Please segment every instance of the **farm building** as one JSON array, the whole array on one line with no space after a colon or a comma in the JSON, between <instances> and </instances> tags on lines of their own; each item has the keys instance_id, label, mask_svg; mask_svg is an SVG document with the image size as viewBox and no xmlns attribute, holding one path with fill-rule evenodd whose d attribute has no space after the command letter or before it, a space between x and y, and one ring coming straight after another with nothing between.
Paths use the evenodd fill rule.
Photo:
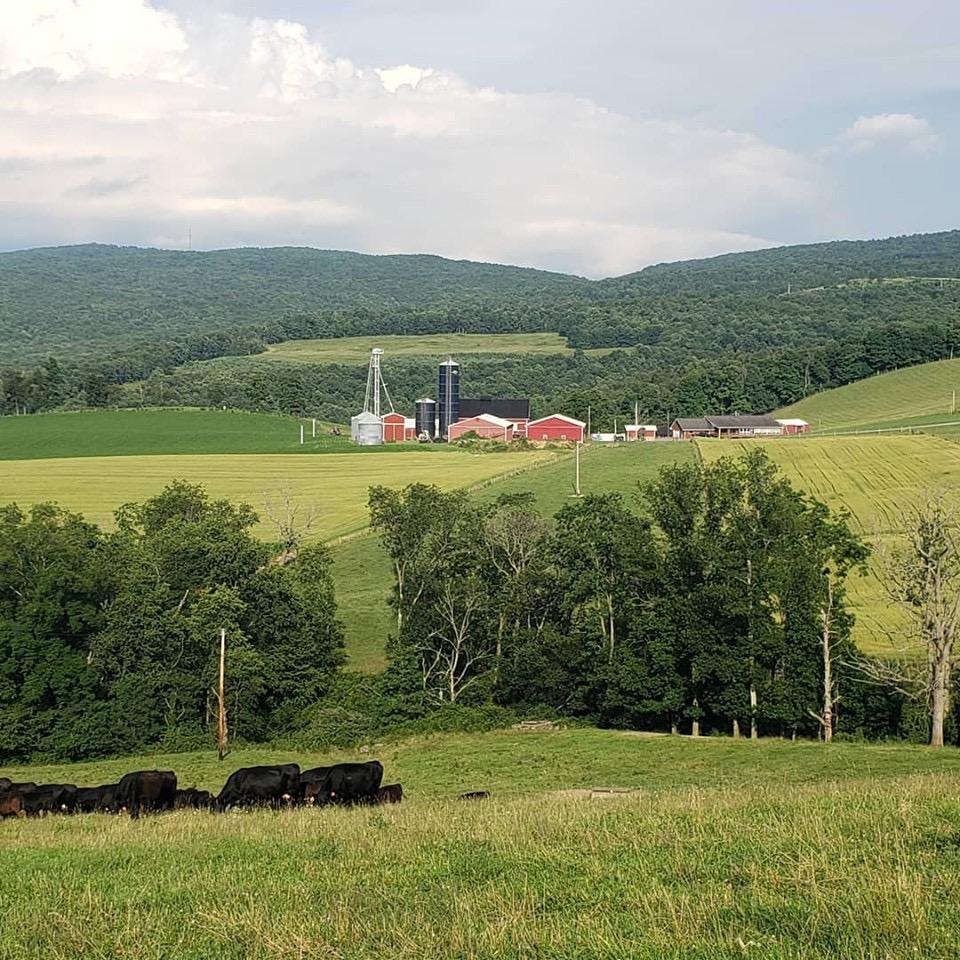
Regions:
<instances>
[{"instance_id":1,"label":"farm building","mask_svg":"<svg viewBox=\"0 0 960 960\"><path fill-rule=\"evenodd\" d=\"M557 413L537 420L528 421L526 434L528 439L535 442L554 441L570 441L583 442L586 423Z\"/></svg>"},{"instance_id":2,"label":"farm building","mask_svg":"<svg viewBox=\"0 0 960 960\"><path fill-rule=\"evenodd\" d=\"M782 426L784 435L793 435L809 433L811 428L807 421L797 418L789 418L785 419L778 419L777 422Z\"/></svg>"},{"instance_id":3,"label":"farm building","mask_svg":"<svg viewBox=\"0 0 960 960\"><path fill-rule=\"evenodd\" d=\"M411 441L416 439L415 419L407 417L403 414L398 412L392 412L382 417L383 429L383 443Z\"/></svg>"},{"instance_id":4,"label":"farm building","mask_svg":"<svg viewBox=\"0 0 960 960\"><path fill-rule=\"evenodd\" d=\"M671 424L670 433L676 439L691 439L697 437L739 438L758 436L779 436L785 433L784 427L776 420L768 415L725 415L700 418L678 418Z\"/></svg>"},{"instance_id":5,"label":"farm building","mask_svg":"<svg viewBox=\"0 0 960 960\"><path fill-rule=\"evenodd\" d=\"M631 442L639 440L655 440L657 435L657 429L656 425L644 424L628 424L624 426L624 432L626 441Z\"/></svg>"},{"instance_id":6,"label":"farm building","mask_svg":"<svg viewBox=\"0 0 960 960\"><path fill-rule=\"evenodd\" d=\"M482 438L498 440L509 442L513 440L516 434L515 426L511 421L488 414L481 414L476 416L458 420L448 427L447 435L450 442L457 440L469 433L473 433Z\"/></svg>"}]
</instances>

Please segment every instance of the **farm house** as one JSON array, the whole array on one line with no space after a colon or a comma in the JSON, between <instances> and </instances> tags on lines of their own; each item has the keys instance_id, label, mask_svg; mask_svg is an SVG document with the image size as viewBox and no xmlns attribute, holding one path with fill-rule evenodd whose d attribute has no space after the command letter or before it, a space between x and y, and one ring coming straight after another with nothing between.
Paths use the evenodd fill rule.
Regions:
<instances>
[{"instance_id":1,"label":"farm house","mask_svg":"<svg viewBox=\"0 0 960 960\"><path fill-rule=\"evenodd\" d=\"M482 438L509 442L513 440L516 432L514 424L510 421L488 414L480 414L480 415L459 420L449 426L447 435L450 442L457 440L469 433L473 433Z\"/></svg>"},{"instance_id":2,"label":"farm house","mask_svg":"<svg viewBox=\"0 0 960 960\"><path fill-rule=\"evenodd\" d=\"M673 439L692 439L698 437L737 438L782 436L786 431L780 422L768 415L724 415L701 418L676 418L669 429Z\"/></svg>"},{"instance_id":3,"label":"farm house","mask_svg":"<svg viewBox=\"0 0 960 960\"><path fill-rule=\"evenodd\" d=\"M556 441L570 441L583 442L586 423L564 415L554 414L540 419L529 421L527 425L527 438L533 442Z\"/></svg>"}]
</instances>

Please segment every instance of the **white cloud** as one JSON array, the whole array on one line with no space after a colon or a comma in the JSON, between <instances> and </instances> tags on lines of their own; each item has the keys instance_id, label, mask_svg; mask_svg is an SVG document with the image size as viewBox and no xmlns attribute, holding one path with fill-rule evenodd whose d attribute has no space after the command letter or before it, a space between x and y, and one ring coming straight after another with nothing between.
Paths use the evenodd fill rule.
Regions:
<instances>
[{"instance_id":1,"label":"white cloud","mask_svg":"<svg viewBox=\"0 0 960 960\"><path fill-rule=\"evenodd\" d=\"M937 136L927 120L910 114L898 113L886 113L865 117L859 117L841 136L840 141L854 150L867 150L884 144L898 146L917 151L927 151L937 143Z\"/></svg>"},{"instance_id":2,"label":"white cloud","mask_svg":"<svg viewBox=\"0 0 960 960\"><path fill-rule=\"evenodd\" d=\"M801 157L746 134L650 119L632 119L571 96L513 93L471 86L449 71L408 65L363 68L334 55L299 23L219 16L187 23L142 0L31 0L0 41L0 231L0 247L90 239L170 245L192 229L195 246L298 243L382 252L421 252L550 266L594 274L633 270L649 262L764 245L763 228L773 217L805 214L820 198L816 170Z\"/></svg>"}]
</instances>

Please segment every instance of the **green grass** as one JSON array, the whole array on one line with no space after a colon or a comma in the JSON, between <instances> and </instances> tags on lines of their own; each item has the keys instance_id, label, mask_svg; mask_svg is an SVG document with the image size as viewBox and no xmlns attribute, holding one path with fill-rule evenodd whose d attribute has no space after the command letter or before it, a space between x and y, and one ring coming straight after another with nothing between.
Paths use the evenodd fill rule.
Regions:
<instances>
[{"instance_id":1,"label":"green grass","mask_svg":"<svg viewBox=\"0 0 960 960\"><path fill-rule=\"evenodd\" d=\"M960 445L929 435L897 435L738 441L698 441L698 446L707 460L761 446L794 484L836 509L850 510L853 526L881 552L901 541L903 512L940 491L955 498L960 492ZM853 576L849 582L850 601L858 619L853 636L860 647L869 653L892 653L890 634L902 635L905 622L902 614L887 598L880 579L881 562L878 554L871 559L867 577Z\"/></svg>"},{"instance_id":2,"label":"green grass","mask_svg":"<svg viewBox=\"0 0 960 960\"><path fill-rule=\"evenodd\" d=\"M345 452L355 449L348 438L330 436L330 424L318 423L318 438L311 438L311 422L286 416L235 411L160 408L136 410L83 411L0 418L0 460L83 457L193 454L290 453ZM305 425L305 444L299 444L300 423Z\"/></svg>"},{"instance_id":3,"label":"green grass","mask_svg":"<svg viewBox=\"0 0 960 960\"><path fill-rule=\"evenodd\" d=\"M833 958L956 957L960 925L960 753L918 747L680 739L578 730L543 734L454 735L388 744L377 750L389 780L403 782L407 799L398 807L229 814L177 813L134 821L97 815L0 822L0 957L356 958L619 958L696 960ZM41 779L102 782L141 766L177 769L182 783L217 789L234 766L288 759L313 764L328 758L252 750L234 753L219 767L212 755L157 756L68 767L18 768L0 773ZM491 800L468 804L450 798L466 789L490 789ZM634 788L635 795L591 800L592 787Z\"/></svg>"},{"instance_id":4,"label":"green grass","mask_svg":"<svg viewBox=\"0 0 960 960\"><path fill-rule=\"evenodd\" d=\"M924 364L870 377L835 389L816 394L777 412L778 417L799 417L808 420L815 431L886 428L960 419L959 408L954 406L954 391L960 392L960 358Z\"/></svg>"},{"instance_id":5,"label":"green grass","mask_svg":"<svg viewBox=\"0 0 960 960\"><path fill-rule=\"evenodd\" d=\"M502 354L543 354L572 353L565 340L557 333L538 333L534 334L448 334L416 336L380 336L286 341L269 347L265 353L257 355L257 359L295 361L314 363L366 363L374 346L382 348L387 358L397 356L421 356L441 358L451 354L458 355L489 353Z\"/></svg>"},{"instance_id":6,"label":"green grass","mask_svg":"<svg viewBox=\"0 0 960 960\"><path fill-rule=\"evenodd\" d=\"M349 668L366 671L381 669L385 662L384 642L395 625L394 612L388 607L393 575L391 564L377 538L369 533L333 547L333 573L340 614L345 626ZM693 458L693 445L660 442L610 445L586 445L581 456L581 493L622 492L630 503L639 483L653 477L662 465ZM487 502L503 494L529 491L535 494L540 512L551 516L564 505L571 502L575 472L573 456L568 454L561 459L519 474L499 479L477 490L474 496Z\"/></svg>"},{"instance_id":7,"label":"green grass","mask_svg":"<svg viewBox=\"0 0 960 960\"><path fill-rule=\"evenodd\" d=\"M156 494L175 477L203 484L211 496L249 502L262 514L258 533L268 539L275 535L263 511L266 500L278 503L286 490L297 505L316 507L317 519L311 534L327 540L362 528L367 524L367 492L370 484L401 486L415 482L431 482L447 489L469 486L507 472L552 461L554 455L544 451L473 455L456 449L408 447L394 451L331 453L316 458L294 454L266 455L137 456L5 461L0 464L0 503L17 502L23 505L51 500L107 527L111 524L113 511L122 503L142 500Z\"/></svg>"}]
</instances>

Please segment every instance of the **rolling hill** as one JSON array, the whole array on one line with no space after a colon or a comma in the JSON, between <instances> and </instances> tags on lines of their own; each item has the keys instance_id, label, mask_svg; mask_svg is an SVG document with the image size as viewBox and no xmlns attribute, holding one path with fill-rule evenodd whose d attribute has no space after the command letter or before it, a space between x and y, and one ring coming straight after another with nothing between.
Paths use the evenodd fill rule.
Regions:
<instances>
[{"instance_id":1,"label":"rolling hill","mask_svg":"<svg viewBox=\"0 0 960 960\"><path fill-rule=\"evenodd\" d=\"M848 510L852 526L875 548L866 577L852 576L848 584L851 603L857 618L853 639L866 652L889 655L893 650L889 636L900 633L904 623L902 615L888 600L880 578L883 552L901 541L905 511L937 493L945 493L960 504L960 445L931 435L887 435L736 441L716 440L696 442L706 460L761 447L794 485L821 500L836 511Z\"/></svg>"},{"instance_id":2,"label":"rolling hill","mask_svg":"<svg viewBox=\"0 0 960 960\"><path fill-rule=\"evenodd\" d=\"M844 431L917 426L959 419L957 397L960 392L960 358L929 363L877 375L810 396L777 412L777 416L799 417L809 421L815 431Z\"/></svg>"}]
</instances>

